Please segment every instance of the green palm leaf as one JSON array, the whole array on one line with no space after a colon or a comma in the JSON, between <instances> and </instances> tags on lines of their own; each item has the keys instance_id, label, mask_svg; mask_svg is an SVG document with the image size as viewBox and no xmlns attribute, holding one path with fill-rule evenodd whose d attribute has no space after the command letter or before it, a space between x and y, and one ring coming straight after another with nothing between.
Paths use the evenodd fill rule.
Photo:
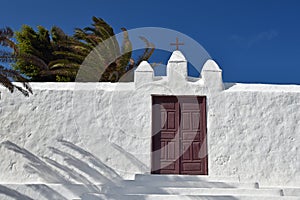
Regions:
<instances>
[{"instance_id":1,"label":"green palm leaf","mask_svg":"<svg viewBox=\"0 0 300 200\"><path fill-rule=\"evenodd\" d=\"M20 91L23 95L28 96L30 95L28 94L33 92L28 82L28 79L22 76L19 71L14 70L0 65L0 84L7 88L10 92L13 92L15 88L16 89ZM3 29L0 29L0 45L6 47L8 47L12 50L8 51L2 50L0 52L0 62L2 63L6 63L10 64L15 62L17 57L18 52L17 45L11 40L14 35L14 32L8 27L7 27ZM19 86L11 82L13 81L17 81L22 83L22 86Z\"/></svg>"}]
</instances>

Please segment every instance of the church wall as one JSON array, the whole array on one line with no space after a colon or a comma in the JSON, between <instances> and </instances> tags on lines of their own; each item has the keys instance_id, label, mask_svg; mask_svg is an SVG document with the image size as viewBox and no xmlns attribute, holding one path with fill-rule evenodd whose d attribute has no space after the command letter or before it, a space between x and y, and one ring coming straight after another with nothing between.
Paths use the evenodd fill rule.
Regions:
<instances>
[{"instance_id":1,"label":"church wall","mask_svg":"<svg viewBox=\"0 0 300 200\"><path fill-rule=\"evenodd\" d=\"M0 183L80 183L87 184L104 183L121 179L133 179L136 173L151 173L151 134L152 108L151 95L176 95L205 96L207 100L207 135L208 157L208 176L236 177L243 181L257 181L262 184L275 185L299 185L300 175L299 141L300 129L300 86L284 85L230 84L223 84L221 68L212 60L208 60L204 65L201 72L201 78L193 78L187 77L187 61L180 51L174 51L168 63L166 77L154 77L153 68L144 60L135 71L135 82L123 83L32 83L33 95L27 98L16 92L11 94L5 89L0 87Z\"/></svg>"},{"instance_id":2,"label":"church wall","mask_svg":"<svg viewBox=\"0 0 300 200\"><path fill-rule=\"evenodd\" d=\"M46 182L51 183L67 181L78 182L83 180L70 176L70 172L90 177L96 182L100 182L122 178L132 178L135 173L150 173L151 117L151 94L184 95L191 95L207 96L207 130L209 170L209 176L235 176L244 181L257 181L268 184L290 184L299 181L299 155L300 111L300 86L282 86L239 84L233 85L220 92L212 92L199 83L190 83L186 86L195 90L176 90L170 91L170 87L165 80L137 87L132 83L108 84L97 83L93 84L81 83L72 84L68 83L33 83L34 95L26 98L17 93L11 94L1 88L0 127L0 155L0 182L19 183Z\"/></svg>"},{"instance_id":3,"label":"church wall","mask_svg":"<svg viewBox=\"0 0 300 200\"><path fill-rule=\"evenodd\" d=\"M266 85L240 84L221 92L212 102L210 112L208 116L209 120L208 124L209 128L208 134L209 144L209 168L211 174L223 176L237 176L243 181L257 181L263 184L274 185L278 184L285 185L295 184L300 181L299 148L300 130L300 97L299 86L284 86Z\"/></svg>"}]
</instances>

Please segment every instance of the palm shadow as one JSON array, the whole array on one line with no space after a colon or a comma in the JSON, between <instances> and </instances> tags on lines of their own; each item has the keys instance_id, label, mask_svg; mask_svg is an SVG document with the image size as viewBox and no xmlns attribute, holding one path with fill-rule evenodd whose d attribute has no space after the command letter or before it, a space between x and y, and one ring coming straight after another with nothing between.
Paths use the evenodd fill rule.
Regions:
<instances>
[{"instance_id":1,"label":"palm shadow","mask_svg":"<svg viewBox=\"0 0 300 200\"><path fill-rule=\"evenodd\" d=\"M67 198L66 198L62 195L50 187L44 184L28 184L27 186L35 191L37 191L39 193L45 198L50 200L51 199L68 200Z\"/></svg>"},{"instance_id":2,"label":"palm shadow","mask_svg":"<svg viewBox=\"0 0 300 200\"><path fill-rule=\"evenodd\" d=\"M58 140L62 145L66 146L84 156L88 158L89 162L90 162L95 166L96 166L103 171L103 173L112 178L115 180L122 180L121 176L112 169L112 168L105 164L98 158L89 152L76 145L73 144L73 143L63 140Z\"/></svg>"},{"instance_id":3,"label":"palm shadow","mask_svg":"<svg viewBox=\"0 0 300 200\"><path fill-rule=\"evenodd\" d=\"M57 155L63 158L63 162L45 156L40 158L27 150L10 141L1 142L0 146L4 147L9 150L21 155L29 162L23 166L26 171L32 174L36 174L46 182L45 184L25 184L26 187L42 196L46 199L52 200L53 199L65 200L70 199L58 187L62 187L78 198L85 200L113 199L117 200L121 199L140 200L146 199L148 194L166 195L172 193L165 189L160 187L165 185L155 182L142 182L123 180L119 174L91 153L84 149L68 141L62 140L57 141L71 151L66 152L54 147L48 147L54 155ZM33 200L32 195L22 193L6 185L0 185L0 194L16 199ZM126 151L121 147L113 143L112 146L127 158L132 164L146 170L147 166L134 156ZM202 199L211 200L216 197L205 196L199 197L186 195L184 199ZM174 180L165 176L165 182L180 181L184 181L183 176L179 176ZM230 196L221 196L226 200L234 200L238 198ZM203 182L203 187L213 187L207 182ZM217 187L231 187L228 185L220 185ZM84 157L86 161L79 159L78 152L80 157ZM69 153L73 151L78 154ZM56 189L52 184L56 185ZM139 195L140 193L145 195Z\"/></svg>"},{"instance_id":4,"label":"palm shadow","mask_svg":"<svg viewBox=\"0 0 300 200\"><path fill-rule=\"evenodd\" d=\"M30 200L35 200L30 197L15 190L2 185L0 185L0 194L4 194L4 195L15 199Z\"/></svg>"},{"instance_id":5,"label":"palm shadow","mask_svg":"<svg viewBox=\"0 0 300 200\"><path fill-rule=\"evenodd\" d=\"M64 140L59 140L58 142L88 159L88 163L71 154L54 147L48 147L52 153L61 156L65 163L61 163L51 158L45 156L40 158L26 149L21 147L10 141L5 141L0 144L3 147L20 155L28 161L23 167L29 174L36 174L46 182L45 184L26 184L27 187L36 192L47 199L59 199L63 200L68 199L61 193L52 188L47 183L60 185L69 191L74 195L78 197L83 197L87 194L102 194L100 193L111 191L109 188L116 187L122 187L122 181L124 181L119 174L110 167L105 164L98 158L91 153L72 143ZM0 184L0 193L16 199L20 199L31 200L32 198L12 188ZM113 194L118 200L120 196L117 194ZM89 179L92 179L97 182L97 185ZM111 196L104 193L103 196ZM92 167L93 165L98 168Z\"/></svg>"}]
</instances>

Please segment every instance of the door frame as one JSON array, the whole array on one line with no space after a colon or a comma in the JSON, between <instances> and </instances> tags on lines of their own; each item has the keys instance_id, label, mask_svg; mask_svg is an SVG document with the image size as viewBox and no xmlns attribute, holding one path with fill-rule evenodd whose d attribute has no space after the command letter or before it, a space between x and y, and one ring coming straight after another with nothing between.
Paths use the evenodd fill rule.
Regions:
<instances>
[{"instance_id":1,"label":"door frame","mask_svg":"<svg viewBox=\"0 0 300 200\"><path fill-rule=\"evenodd\" d=\"M154 173L158 170L153 170L153 168L155 164L154 160L154 156L155 156L153 152L154 144L154 134L153 136L154 128L154 112L153 108L154 102L154 98L159 97L164 97L177 98L178 100L181 98L201 98L203 102L204 101L202 105L201 104L202 115L201 119L202 121L201 125L202 123L204 125L203 130L204 137L205 139L202 144L201 146L201 148L204 143L206 150L206 154L204 159L205 161L205 174L202 175L208 175L208 149L207 126L207 108L206 110L207 104L207 98L206 96L196 95L164 95L152 94L151 97L151 169L150 173L153 174L161 174L159 173ZM180 107L179 109L179 116L180 114ZM179 118L179 125L180 123L180 116ZM177 173L180 174L180 173L181 172ZM181 143L180 146L182 145ZM181 154L180 157L182 156Z\"/></svg>"}]
</instances>

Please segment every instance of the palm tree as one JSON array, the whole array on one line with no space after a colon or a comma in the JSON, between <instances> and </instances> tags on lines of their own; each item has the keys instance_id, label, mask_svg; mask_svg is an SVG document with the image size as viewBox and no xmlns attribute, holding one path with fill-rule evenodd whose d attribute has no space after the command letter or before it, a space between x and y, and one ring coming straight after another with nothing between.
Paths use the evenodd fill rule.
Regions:
<instances>
[{"instance_id":1,"label":"palm tree","mask_svg":"<svg viewBox=\"0 0 300 200\"><path fill-rule=\"evenodd\" d=\"M24 25L21 31L16 33L16 37L18 42L18 50L17 60L13 68L19 70L24 74L31 78L30 81L72 81L76 75L76 68L68 68L63 64L60 66L52 69L52 66L56 64L54 62L65 60L65 56L54 53L63 51L71 54L73 50L69 46L65 45L67 40L71 40L72 38L63 33L61 29L57 27L53 27L50 32L43 27L38 25L38 32L34 31L30 26Z\"/></svg>"},{"instance_id":2,"label":"palm tree","mask_svg":"<svg viewBox=\"0 0 300 200\"><path fill-rule=\"evenodd\" d=\"M101 18L93 17L93 26L82 29L76 28L73 36L68 36L59 27L53 27L50 32L40 26L36 33L32 28L24 25L22 31L17 33L17 39L19 43L20 51L19 57L14 69L20 69L21 72L32 78L31 81L75 81L77 73L81 65L89 54L92 52L96 54L96 59L89 63L98 67L97 73L103 75L96 81L107 81L116 82L125 74L129 71L138 66L141 61L149 59L154 50L154 45L145 38L141 37L146 45L145 51L136 61L131 58L132 54L132 46L126 29L122 27L123 35L123 41L121 47L116 39L113 29ZM85 76L94 75L88 71Z\"/></svg>"},{"instance_id":3,"label":"palm tree","mask_svg":"<svg viewBox=\"0 0 300 200\"><path fill-rule=\"evenodd\" d=\"M26 96L29 96L29 93L32 93L32 90L28 82L28 80L17 71L4 66L1 63L11 63L15 61L17 53L17 48L14 42L11 40L14 34L11 28L7 27L5 28L1 28L0 31L0 46L2 47L0 51L0 80L0 84L7 88L10 92L14 92L15 88ZM17 85L11 81L16 81L21 82L22 86ZM11 49L10 52L7 48Z\"/></svg>"},{"instance_id":4,"label":"palm tree","mask_svg":"<svg viewBox=\"0 0 300 200\"><path fill-rule=\"evenodd\" d=\"M84 44L82 47L87 50L91 50L96 49L97 57L95 64L99 66L98 70L102 75L99 81L106 81L115 82L119 81L121 77L129 71L136 67L144 60L148 60L154 52L155 48L153 44L148 41L145 37L139 37L144 41L146 46L142 55L135 61L132 57L132 45L129 39L128 33L125 28L120 28L123 32L123 41L121 47L119 45L116 39L113 29L101 18L94 17L92 18L93 22L92 27L87 27L83 29L75 29L74 37L79 40ZM103 65L100 69L99 62ZM104 44L100 44L104 42Z\"/></svg>"}]
</instances>

